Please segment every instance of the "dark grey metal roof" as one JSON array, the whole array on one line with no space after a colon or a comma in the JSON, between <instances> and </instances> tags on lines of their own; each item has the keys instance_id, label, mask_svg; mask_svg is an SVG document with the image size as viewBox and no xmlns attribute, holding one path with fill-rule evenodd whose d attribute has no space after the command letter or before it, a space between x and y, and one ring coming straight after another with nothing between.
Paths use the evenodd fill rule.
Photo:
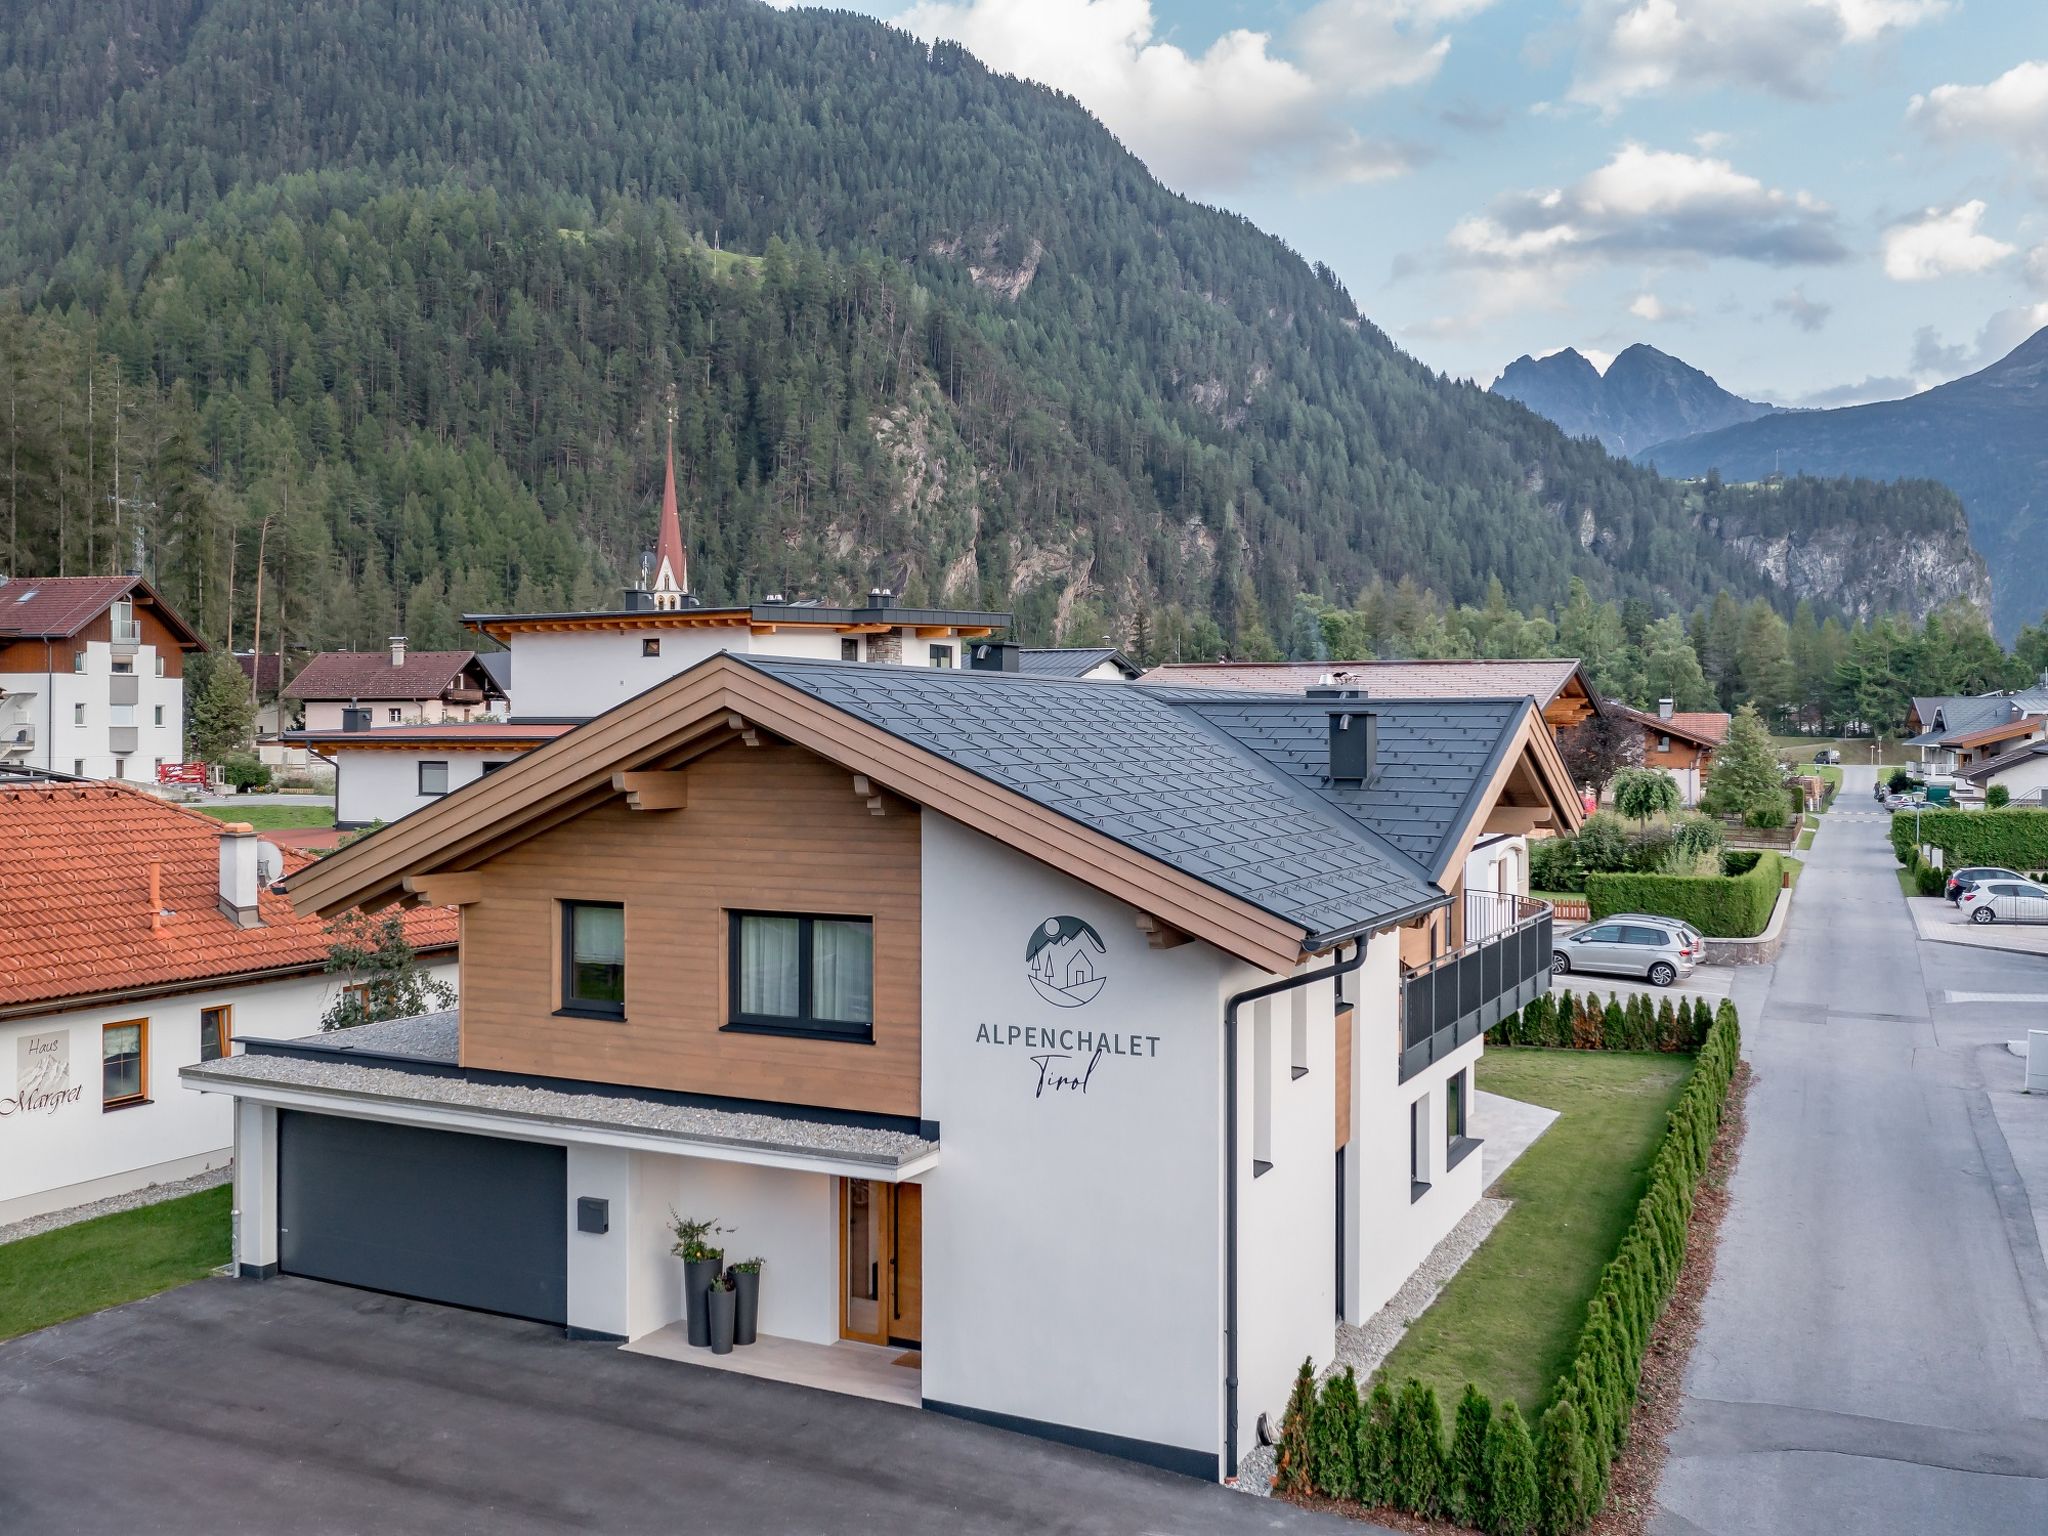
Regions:
<instances>
[{"instance_id":1,"label":"dark grey metal roof","mask_svg":"<svg viewBox=\"0 0 2048 1536\"><path fill-rule=\"evenodd\" d=\"M1104 662L1114 663L1127 678L1136 677L1141 670L1118 650L1112 647L1020 648L1019 667L1024 674L1071 678L1081 678Z\"/></svg>"},{"instance_id":2,"label":"dark grey metal roof","mask_svg":"<svg viewBox=\"0 0 2048 1536\"><path fill-rule=\"evenodd\" d=\"M1445 903L1424 867L1373 828L1205 720L1174 690L1110 681L1090 682L990 672L865 666L754 655L730 658L1307 930L1312 950ZM1324 702L1298 698L1273 702L1321 723L1327 718Z\"/></svg>"},{"instance_id":3,"label":"dark grey metal roof","mask_svg":"<svg viewBox=\"0 0 2048 1536\"><path fill-rule=\"evenodd\" d=\"M1343 701L1351 707L1369 708L1378 719L1378 768L1370 785L1332 784L1327 780L1329 699L1266 701L1205 690L1188 707L1270 764L1395 846L1430 873L1439 871L1479 806L1479 795L1489 784L1524 712L1533 707L1528 699L1380 699Z\"/></svg>"},{"instance_id":4,"label":"dark grey metal roof","mask_svg":"<svg viewBox=\"0 0 2048 1536\"><path fill-rule=\"evenodd\" d=\"M1908 740L1905 745L1941 745L1951 738L2032 715L2048 713L2048 689L2030 689L2011 693L1996 693L1978 696L1941 696L1915 699L1914 704L1922 720L1929 728L1920 735ZM1943 723L1936 729L1934 719L1938 709Z\"/></svg>"},{"instance_id":5,"label":"dark grey metal roof","mask_svg":"<svg viewBox=\"0 0 2048 1536\"><path fill-rule=\"evenodd\" d=\"M492 652L478 652L476 658L501 693L509 696L511 684L513 654L509 649Z\"/></svg>"},{"instance_id":6,"label":"dark grey metal roof","mask_svg":"<svg viewBox=\"0 0 2048 1536\"><path fill-rule=\"evenodd\" d=\"M981 628L1010 628L1014 615L1004 612L903 607L895 605L846 607L830 606L811 600L728 605L711 605L668 610L632 609L513 613L464 613L461 618L465 626L484 630L494 623L538 622L583 619L617 619L667 621L682 617L725 617L736 623L799 622L838 625L873 623Z\"/></svg>"}]
</instances>

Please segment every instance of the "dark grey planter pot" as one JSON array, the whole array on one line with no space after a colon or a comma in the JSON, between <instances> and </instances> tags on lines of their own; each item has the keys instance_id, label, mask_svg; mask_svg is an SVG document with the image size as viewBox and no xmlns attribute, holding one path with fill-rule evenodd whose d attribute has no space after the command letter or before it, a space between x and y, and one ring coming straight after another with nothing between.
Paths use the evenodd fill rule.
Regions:
<instances>
[{"instance_id":1,"label":"dark grey planter pot","mask_svg":"<svg viewBox=\"0 0 2048 1536\"><path fill-rule=\"evenodd\" d=\"M711 1344L706 1299L708 1289L721 1271L722 1259L685 1261L685 1296L689 1344L703 1348Z\"/></svg>"},{"instance_id":2,"label":"dark grey planter pot","mask_svg":"<svg viewBox=\"0 0 2048 1536\"><path fill-rule=\"evenodd\" d=\"M751 1345L756 1342L761 1274L758 1270L734 1270L737 1300L734 1331L734 1342L739 1345Z\"/></svg>"},{"instance_id":3,"label":"dark grey planter pot","mask_svg":"<svg viewBox=\"0 0 2048 1536\"><path fill-rule=\"evenodd\" d=\"M711 1289L706 1292L708 1300L709 1346L714 1354L728 1354L733 1350L736 1315L737 1291Z\"/></svg>"}]
</instances>

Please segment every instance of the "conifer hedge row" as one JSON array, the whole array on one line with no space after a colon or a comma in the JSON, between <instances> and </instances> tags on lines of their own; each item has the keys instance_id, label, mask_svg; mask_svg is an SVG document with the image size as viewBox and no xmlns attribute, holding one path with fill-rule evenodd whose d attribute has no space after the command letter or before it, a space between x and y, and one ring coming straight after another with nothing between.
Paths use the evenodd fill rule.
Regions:
<instances>
[{"instance_id":1,"label":"conifer hedge row","mask_svg":"<svg viewBox=\"0 0 2048 1536\"><path fill-rule=\"evenodd\" d=\"M1496 1046L1512 1046L1696 1053L1703 1047L1713 1022L1712 1010L1704 999L1680 999L1675 1007L1668 995L1653 1003L1646 994L1634 994L1625 1002L1612 993L1604 1006L1593 992L1577 997L1569 990L1541 995L1516 1014L1510 1015L1488 1032L1489 1041Z\"/></svg>"},{"instance_id":2,"label":"conifer hedge row","mask_svg":"<svg viewBox=\"0 0 2048 1536\"><path fill-rule=\"evenodd\" d=\"M1732 1002L1720 1003L1651 1165L1649 1184L1615 1256L1603 1271L1571 1360L1532 1434L1512 1401L1496 1406L1469 1383L1458 1404L1448 1444L1435 1390L1412 1378L1396 1392L1381 1382L1362 1400L1350 1368L1332 1374L1318 1392L1312 1361L1302 1363L1282 1422L1275 1487L1282 1493L1322 1496L1462 1523L1501 1536L1566 1536L1586 1528L1605 1500L1612 1463L1626 1439L1648 1341L1683 1268L1693 1199L1711 1153L1739 1056L1739 1020Z\"/></svg>"}]
</instances>

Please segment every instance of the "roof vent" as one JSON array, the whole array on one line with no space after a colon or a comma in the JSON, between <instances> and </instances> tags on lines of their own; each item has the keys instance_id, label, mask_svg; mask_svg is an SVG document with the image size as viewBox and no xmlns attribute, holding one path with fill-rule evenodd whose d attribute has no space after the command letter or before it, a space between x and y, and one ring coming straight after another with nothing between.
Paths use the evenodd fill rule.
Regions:
<instances>
[{"instance_id":1,"label":"roof vent","mask_svg":"<svg viewBox=\"0 0 2048 1536\"><path fill-rule=\"evenodd\" d=\"M1305 697L1321 700L1364 700L1367 696L1366 690L1360 687L1340 684L1328 678L1307 688Z\"/></svg>"},{"instance_id":2,"label":"roof vent","mask_svg":"<svg viewBox=\"0 0 2048 1536\"><path fill-rule=\"evenodd\" d=\"M764 605L784 605L786 600L784 594L778 592L767 594L762 600Z\"/></svg>"},{"instance_id":3,"label":"roof vent","mask_svg":"<svg viewBox=\"0 0 2048 1536\"><path fill-rule=\"evenodd\" d=\"M1369 784L1377 770L1377 715L1369 710L1333 710L1329 711L1329 750L1328 777L1334 783Z\"/></svg>"},{"instance_id":4,"label":"roof vent","mask_svg":"<svg viewBox=\"0 0 2048 1536\"><path fill-rule=\"evenodd\" d=\"M394 668L402 668L405 664L407 648L406 638L402 636L393 636L389 638L390 665Z\"/></svg>"},{"instance_id":5,"label":"roof vent","mask_svg":"<svg viewBox=\"0 0 2048 1536\"><path fill-rule=\"evenodd\" d=\"M974 644L969 653L969 669L1016 673L1021 670L1021 647L1015 643L990 641Z\"/></svg>"},{"instance_id":6,"label":"roof vent","mask_svg":"<svg viewBox=\"0 0 2048 1536\"><path fill-rule=\"evenodd\" d=\"M1667 697L1659 699L1658 706L1658 715L1661 720L1668 721L1673 718L1674 708L1674 702L1672 698Z\"/></svg>"},{"instance_id":7,"label":"roof vent","mask_svg":"<svg viewBox=\"0 0 2048 1536\"><path fill-rule=\"evenodd\" d=\"M892 606L895 595L891 589L878 587L872 589L868 595L867 606L871 609L885 609Z\"/></svg>"}]
</instances>

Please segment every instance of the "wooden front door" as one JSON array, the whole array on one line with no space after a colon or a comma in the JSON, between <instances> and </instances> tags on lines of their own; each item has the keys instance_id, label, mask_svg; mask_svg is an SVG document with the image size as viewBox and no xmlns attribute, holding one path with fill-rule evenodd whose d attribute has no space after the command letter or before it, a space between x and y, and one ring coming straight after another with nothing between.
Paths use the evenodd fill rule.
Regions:
<instances>
[{"instance_id":1,"label":"wooden front door","mask_svg":"<svg viewBox=\"0 0 2048 1536\"><path fill-rule=\"evenodd\" d=\"M844 1178L840 1183L841 1332L844 1337L880 1344L918 1345L921 1340L921 1187Z\"/></svg>"}]
</instances>

